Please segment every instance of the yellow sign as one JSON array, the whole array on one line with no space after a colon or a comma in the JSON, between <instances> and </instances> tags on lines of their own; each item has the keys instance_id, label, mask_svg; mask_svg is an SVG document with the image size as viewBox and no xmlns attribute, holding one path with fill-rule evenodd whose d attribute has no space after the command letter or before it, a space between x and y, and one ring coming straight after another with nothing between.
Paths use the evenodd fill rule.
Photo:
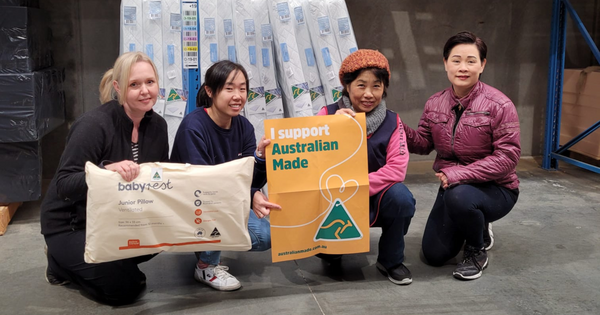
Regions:
<instances>
[{"instance_id":1,"label":"yellow sign","mask_svg":"<svg viewBox=\"0 0 600 315\"><path fill-rule=\"evenodd\" d=\"M269 200L282 206L282 210L271 210L271 227L272 261L276 262L304 258L320 253L335 254L343 254L369 252L369 194L366 127L364 114L357 114L355 118L345 115L335 115L265 120L265 134L272 142L266 149L268 188Z\"/></svg>"}]
</instances>

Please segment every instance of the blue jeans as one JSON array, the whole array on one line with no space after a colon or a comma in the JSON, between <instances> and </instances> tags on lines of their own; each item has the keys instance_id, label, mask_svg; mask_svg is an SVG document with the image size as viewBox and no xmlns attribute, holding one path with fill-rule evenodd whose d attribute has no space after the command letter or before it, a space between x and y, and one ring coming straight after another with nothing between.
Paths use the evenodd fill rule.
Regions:
<instances>
[{"instance_id":1,"label":"blue jeans","mask_svg":"<svg viewBox=\"0 0 600 315\"><path fill-rule=\"evenodd\" d=\"M270 224L267 219L259 219L254 212L255 211L250 210L250 214L248 222L248 229L252 245L250 251L265 251L271 248ZM218 265L220 262L221 251L206 251L199 253L199 259L203 262L210 265Z\"/></svg>"},{"instance_id":2,"label":"blue jeans","mask_svg":"<svg viewBox=\"0 0 600 315\"><path fill-rule=\"evenodd\" d=\"M382 234L379 241L379 249L377 261L383 265L386 269L392 269L400 265L404 260L404 254L405 244L404 237L408 231L411 220L414 215L415 211L416 202L412 194L404 184L400 183L395 183L377 194L370 197L370 218L371 226L382 227Z\"/></svg>"},{"instance_id":3,"label":"blue jeans","mask_svg":"<svg viewBox=\"0 0 600 315\"><path fill-rule=\"evenodd\" d=\"M483 230L486 224L500 219L509 213L517 201L518 192L492 183L480 183L478 184L465 184L452 187L446 190L440 188L435 202L427 221L422 240L422 250L428 264L435 266L441 266L459 253L464 243L477 248L483 248Z\"/></svg>"}]
</instances>

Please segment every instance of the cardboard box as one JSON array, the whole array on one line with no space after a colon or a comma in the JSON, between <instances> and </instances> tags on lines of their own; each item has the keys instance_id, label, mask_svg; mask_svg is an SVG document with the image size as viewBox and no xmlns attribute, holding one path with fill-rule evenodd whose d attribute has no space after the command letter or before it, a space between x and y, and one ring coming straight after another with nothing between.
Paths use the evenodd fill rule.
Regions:
<instances>
[{"instance_id":1,"label":"cardboard box","mask_svg":"<svg viewBox=\"0 0 600 315\"><path fill-rule=\"evenodd\" d=\"M563 145L578 135L595 123L600 120L600 72L591 72L587 74L585 85L578 88L577 86L583 69L564 69L564 76L560 138L559 145ZM600 157L600 128L595 131L570 148L570 151L576 152L598 160Z\"/></svg>"},{"instance_id":2,"label":"cardboard box","mask_svg":"<svg viewBox=\"0 0 600 315\"><path fill-rule=\"evenodd\" d=\"M18 203L2 204L0 204L0 236L5 234L8 225L10 221L14 215L17 209L23 203L19 202Z\"/></svg>"}]
</instances>

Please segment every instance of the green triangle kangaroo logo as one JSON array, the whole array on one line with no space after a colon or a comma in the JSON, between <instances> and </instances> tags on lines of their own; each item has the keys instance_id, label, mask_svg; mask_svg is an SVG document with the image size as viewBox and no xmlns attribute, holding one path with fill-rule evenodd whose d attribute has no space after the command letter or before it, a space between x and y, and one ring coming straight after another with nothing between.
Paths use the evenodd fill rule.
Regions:
<instances>
[{"instance_id":1,"label":"green triangle kangaroo logo","mask_svg":"<svg viewBox=\"0 0 600 315\"><path fill-rule=\"evenodd\" d=\"M167 101L181 100L181 98L177 92L173 89L172 88L167 98Z\"/></svg>"},{"instance_id":2,"label":"green triangle kangaroo logo","mask_svg":"<svg viewBox=\"0 0 600 315\"><path fill-rule=\"evenodd\" d=\"M340 99L342 95L342 91L341 91L338 89L332 89L332 95L334 102L336 102Z\"/></svg>"},{"instance_id":3,"label":"green triangle kangaroo logo","mask_svg":"<svg viewBox=\"0 0 600 315\"><path fill-rule=\"evenodd\" d=\"M302 95L305 91L305 90L299 87L293 86L292 85L293 98L295 99Z\"/></svg>"},{"instance_id":4,"label":"green triangle kangaroo logo","mask_svg":"<svg viewBox=\"0 0 600 315\"><path fill-rule=\"evenodd\" d=\"M321 224L314 238L314 241L322 240L339 241L347 241L351 240L362 239L363 235L356 224L341 200L339 198L334 201L333 206Z\"/></svg>"},{"instance_id":5,"label":"green triangle kangaroo logo","mask_svg":"<svg viewBox=\"0 0 600 315\"><path fill-rule=\"evenodd\" d=\"M153 179L158 180L162 179L161 178L160 174L157 172L156 172L153 177Z\"/></svg>"}]
</instances>

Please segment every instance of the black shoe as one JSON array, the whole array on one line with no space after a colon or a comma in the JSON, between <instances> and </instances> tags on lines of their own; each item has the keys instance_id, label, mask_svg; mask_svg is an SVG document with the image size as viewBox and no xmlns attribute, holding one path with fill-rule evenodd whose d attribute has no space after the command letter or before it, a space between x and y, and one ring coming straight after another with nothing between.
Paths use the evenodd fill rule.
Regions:
<instances>
[{"instance_id":1,"label":"black shoe","mask_svg":"<svg viewBox=\"0 0 600 315\"><path fill-rule=\"evenodd\" d=\"M52 285L61 286L65 285L70 284L69 280L62 279L57 276L54 274L49 266L47 266L45 274L45 278L48 283Z\"/></svg>"},{"instance_id":2,"label":"black shoe","mask_svg":"<svg viewBox=\"0 0 600 315\"><path fill-rule=\"evenodd\" d=\"M412 283L412 277L411 273L407 267L402 263L395 268L387 270L381 263L377 262L376 265L377 269L385 276L387 276L389 280L395 284L400 285L407 285Z\"/></svg>"},{"instance_id":3,"label":"black shoe","mask_svg":"<svg viewBox=\"0 0 600 315\"><path fill-rule=\"evenodd\" d=\"M494 235L492 229L492 224L488 222L484 228L483 233L484 248L487 252L488 251L493 247L494 243Z\"/></svg>"},{"instance_id":4,"label":"black shoe","mask_svg":"<svg viewBox=\"0 0 600 315\"><path fill-rule=\"evenodd\" d=\"M321 253L314 255L326 262L331 263L337 263L341 262L342 255L340 254L326 254Z\"/></svg>"},{"instance_id":5,"label":"black shoe","mask_svg":"<svg viewBox=\"0 0 600 315\"><path fill-rule=\"evenodd\" d=\"M48 283L52 285L62 286L65 285L70 284L69 280L62 279L55 275L51 269L49 265L49 263L47 263L47 267L45 271L45 278ZM44 252L48 260L48 255L47 246L44 247Z\"/></svg>"},{"instance_id":6,"label":"black shoe","mask_svg":"<svg viewBox=\"0 0 600 315\"><path fill-rule=\"evenodd\" d=\"M464 253L464 257L462 262L458 263L456 268L453 273L454 277L460 280L472 280L480 278L482 274L483 269L487 267L488 263L488 259L487 254L485 249L478 250L471 246L465 244Z\"/></svg>"}]
</instances>

